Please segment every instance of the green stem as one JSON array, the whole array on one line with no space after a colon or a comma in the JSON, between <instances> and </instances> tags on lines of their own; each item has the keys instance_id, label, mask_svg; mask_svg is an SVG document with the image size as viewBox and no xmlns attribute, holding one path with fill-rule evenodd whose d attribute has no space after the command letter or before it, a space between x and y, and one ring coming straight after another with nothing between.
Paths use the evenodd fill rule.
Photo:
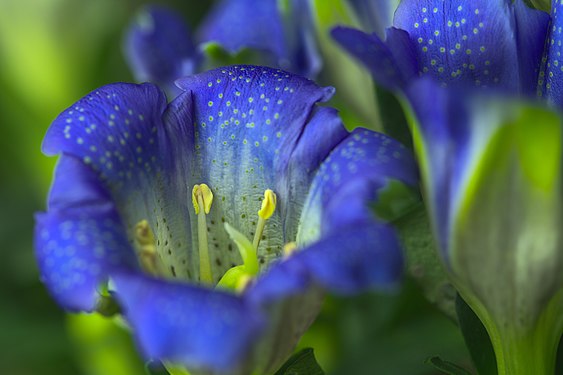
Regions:
<instances>
[{"instance_id":1,"label":"green stem","mask_svg":"<svg viewBox=\"0 0 563 375\"><path fill-rule=\"evenodd\" d=\"M550 375L555 373L556 352L557 350L558 340L549 340L545 333L540 331L530 332L507 332L501 333L497 331L493 334L490 333L497 361L498 371L498 375L534 375L541 374Z\"/></svg>"},{"instance_id":2,"label":"green stem","mask_svg":"<svg viewBox=\"0 0 563 375\"><path fill-rule=\"evenodd\" d=\"M538 319L522 320L518 321L512 314L506 313L494 319L475 298L468 298L472 303L472 307L483 323L491 339L497 363L498 375L553 375L555 372L557 349L563 330L563 318L561 313L563 305L563 292L560 292L552 299Z\"/></svg>"}]
</instances>

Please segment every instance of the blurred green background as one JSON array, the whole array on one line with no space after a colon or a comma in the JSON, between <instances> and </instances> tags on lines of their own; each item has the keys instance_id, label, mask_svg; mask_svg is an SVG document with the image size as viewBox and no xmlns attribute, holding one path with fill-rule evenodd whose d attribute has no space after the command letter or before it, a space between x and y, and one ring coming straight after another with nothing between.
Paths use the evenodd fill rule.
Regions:
<instances>
[{"instance_id":1,"label":"blurred green background","mask_svg":"<svg viewBox=\"0 0 563 375\"><path fill-rule=\"evenodd\" d=\"M108 321L95 316L67 316L52 302L39 280L34 258L32 239L34 212L43 210L55 160L42 155L40 151L41 140L47 128L56 115L88 92L106 83L132 80L121 53L122 35L134 12L143 3L138 1L112 0L0 0L0 334L0 374L14 375L73 374L119 375L140 374L144 372L142 361L138 358L128 334ZM423 361L434 354L469 367L468 356L456 325L427 303L414 283L406 281L403 289L394 294L372 294L343 299L331 298L327 301L324 312L302 341L301 346L313 346L320 363L329 373L346 374L385 374L428 375L437 373ZM196 26L211 1L164 1L179 10L192 26Z\"/></svg>"}]
</instances>

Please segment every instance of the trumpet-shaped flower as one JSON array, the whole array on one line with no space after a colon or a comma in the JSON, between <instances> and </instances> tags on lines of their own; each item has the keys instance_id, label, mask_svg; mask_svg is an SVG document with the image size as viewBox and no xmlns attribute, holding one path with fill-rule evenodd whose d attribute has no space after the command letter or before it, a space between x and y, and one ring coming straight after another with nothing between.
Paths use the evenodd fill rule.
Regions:
<instances>
[{"instance_id":1,"label":"trumpet-shaped flower","mask_svg":"<svg viewBox=\"0 0 563 375\"><path fill-rule=\"evenodd\" d=\"M267 0L257 2L252 0L223 0L218 2L205 21L200 30L200 40L205 43L214 42L219 44L231 53L235 53L244 48L250 48L263 52L269 64L309 77L316 77L321 67L321 59L318 51L313 21L310 7L307 0L291 0L287 1Z\"/></svg>"},{"instance_id":2,"label":"trumpet-shaped flower","mask_svg":"<svg viewBox=\"0 0 563 375\"><path fill-rule=\"evenodd\" d=\"M128 28L124 46L126 58L137 81L154 83L173 93L179 92L174 83L177 78L193 74L199 70L202 58L194 43L192 35L183 19L175 13L167 8L155 5L147 5L138 13L130 27Z\"/></svg>"},{"instance_id":3,"label":"trumpet-shaped flower","mask_svg":"<svg viewBox=\"0 0 563 375\"><path fill-rule=\"evenodd\" d=\"M97 89L66 110L51 124L42 147L47 155L61 154L49 196L47 213L37 214L36 251L43 281L59 304L72 311L93 311L108 298L102 285L109 279L110 294L118 301L145 357L180 363L192 370L226 374L273 371L285 359L318 311L322 290L348 294L368 287L392 287L401 273L402 259L393 229L376 218L367 204L377 201L379 192L394 180L413 187L417 182L416 166L408 150L382 134L360 129L347 133L334 109L314 105L331 97L333 88L321 88L309 80L278 70L252 66L231 66L178 80L182 93L168 105L163 93L154 85L114 84Z\"/></svg>"},{"instance_id":4,"label":"trumpet-shaped flower","mask_svg":"<svg viewBox=\"0 0 563 375\"><path fill-rule=\"evenodd\" d=\"M556 349L563 330L563 239L561 232L563 205L562 168L562 134L560 117L546 109L487 96L472 97L456 91L437 88L433 82L425 79L414 84L409 95L418 124L415 128L415 142L420 161L427 201L438 241L441 256L455 286L481 319L488 331L496 353L499 374L554 374ZM414 95L422 90L427 96Z\"/></svg>"},{"instance_id":5,"label":"trumpet-shaped flower","mask_svg":"<svg viewBox=\"0 0 563 375\"><path fill-rule=\"evenodd\" d=\"M385 42L375 34L369 35L361 31L343 27L334 28L332 35L341 46L367 66L379 84L393 90L405 90L408 83L414 78L428 76L445 86L458 87L487 87L529 95L536 92L549 16L544 12L528 8L522 0L486 0L451 2L439 0L403 0L397 9L394 19L394 27L388 29Z\"/></svg>"},{"instance_id":6,"label":"trumpet-shaped flower","mask_svg":"<svg viewBox=\"0 0 563 375\"><path fill-rule=\"evenodd\" d=\"M306 1L296 0L288 2L284 8L275 0L267 0L256 2L247 0L221 1L213 9L193 36L183 19L172 10L156 5L150 5L142 8L128 30L125 45L125 56L137 80L141 82L149 81L157 84L173 93L178 93L174 83L175 79L203 70L206 61L200 47L209 43L217 43L229 53L235 54L247 48L260 52L260 64L282 68L312 78L319 72L321 64L316 42L309 6Z\"/></svg>"}]
</instances>

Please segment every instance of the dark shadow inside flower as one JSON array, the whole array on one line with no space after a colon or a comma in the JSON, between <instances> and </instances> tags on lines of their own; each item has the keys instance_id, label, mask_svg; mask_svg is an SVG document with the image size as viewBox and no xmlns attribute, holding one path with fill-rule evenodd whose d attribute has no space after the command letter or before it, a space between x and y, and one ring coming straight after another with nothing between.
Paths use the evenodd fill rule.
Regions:
<instances>
[{"instance_id":1,"label":"dark shadow inside flower","mask_svg":"<svg viewBox=\"0 0 563 375\"><path fill-rule=\"evenodd\" d=\"M271 371L286 357L317 313L322 290L348 294L370 287L392 287L402 272L402 258L394 231L374 215L368 205L392 179L414 188L417 184L416 167L410 151L384 135L361 129L348 134L334 109L315 105L330 98L335 89L319 87L311 81L279 70L253 66L232 66L181 79L176 83L183 92L168 105L165 96L155 85L112 84L93 92L62 113L48 130L43 147L46 154L62 154L50 194L48 212L38 216L36 247L43 279L58 302L68 309L92 311L96 306L98 285L112 278L116 296L147 357L178 362L186 366L220 371L234 368L244 372L256 368ZM285 315L281 310L293 307L296 300L300 301L301 313ZM231 277L220 285L239 288L238 292L214 288L222 279Z\"/></svg>"}]
</instances>

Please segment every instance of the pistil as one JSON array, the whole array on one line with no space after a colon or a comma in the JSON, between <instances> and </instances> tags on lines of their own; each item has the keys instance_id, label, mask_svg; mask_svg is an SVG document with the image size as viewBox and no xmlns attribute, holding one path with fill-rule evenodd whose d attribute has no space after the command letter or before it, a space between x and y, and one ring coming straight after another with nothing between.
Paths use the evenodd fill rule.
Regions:
<instances>
[{"instance_id":1,"label":"pistil","mask_svg":"<svg viewBox=\"0 0 563 375\"><path fill-rule=\"evenodd\" d=\"M257 250L265 228L266 222L273 214L275 210L277 202L277 196L272 190L268 189L264 193L264 197L261 208L258 212L259 217L253 241L253 246L255 250Z\"/></svg>"},{"instance_id":2,"label":"pistil","mask_svg":"<svg viewBox=\"0 0 563 375\"><path fill-rule=\"evenodd\" d=\"M213 283L210 260L209 257L207 227L206 214L209 213L213 199L213 194L210 189L206 184L200 184L198 185L194 185L192 192L192 202L194 206L195 212L198 217L198 240L200 268L200 280L202 283L211 284Z\"/></svg>"}]
</instances>

